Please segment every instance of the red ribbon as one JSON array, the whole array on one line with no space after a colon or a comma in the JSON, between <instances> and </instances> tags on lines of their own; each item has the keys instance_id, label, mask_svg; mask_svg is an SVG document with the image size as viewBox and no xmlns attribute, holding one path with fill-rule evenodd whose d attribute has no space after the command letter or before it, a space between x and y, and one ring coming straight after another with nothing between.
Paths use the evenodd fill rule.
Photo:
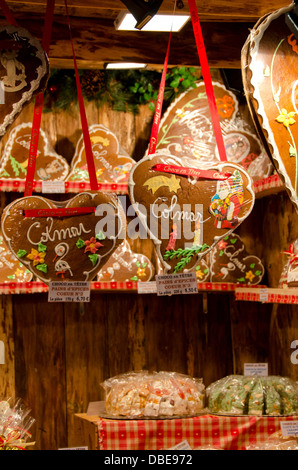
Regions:
<instances>
[{"instance_id":1,"label":"red ribbon","mask_svg":"<svg viewBox=\"0 0 298 470\"><path fill-rule=\"evenodd\" d=\"M189 176L197 178L202 178L216 180L224 180L228 179L231 175L230 173L224 173L214 170L200 170L202 169L184 167L172 165L161 164L157 164L152 167L153 170L158 171L175 174L183 176Z\"/></svg>"},{"instance_id":2,"label":"red ribbon","mask_svg":"<svg viewBox=\"0 0 298 470\"><path fill-rule=\"evenodd\" d=\"M25 217L68 217L93 213L96 211L96 207L86 207L64 208L48 208L32 209L24 210Z\"/></svg>"},{"instance_id":3,"label":"red ribbon","mask_svg":"<svg viewBox=\"0 0 298 470\"><path fill-rule=\"evenodd\" d=\"M71 27L70 22L67 5L67 0L65 0L65 6L68 24L69 30L70 40L72 48L73 57L78 98L80 113L81 122L84 142L87 164L90 182L91 190L96 191L98 190L98 185L93 155L92 148L88 126L86 114L81 86L80 82L78 69L75 54L71 31Z\"/></svg>"},{"instance_id":4,"label":"red ribbon","mask_svg":"<svg viewBox=\"0 0 298 470\"><path fill-rule=\"evenodd\" d=\"M294 244L290 244L288 251L284 251L283 253L291 257L289 263L290 265L295 262L298 262L298 253L295 253L295 249Z\"/></svg>"},{"instance_id":5,"label":"red ribbon","mask_svg":"<svg viewBox=\"0 0 298 470\"><path fill-rule=\"evenodd\" d=\"M226 152L219 119L218 112L215 99L214 92L207 56L197 9L195 0L188 0L194 33L196 43L200 62L207 95L211 116L213 127L218 149L219 154L221 161L227 161Z\"/></svg>"},{"instance_id":6,"label":"red ribbon","mask_svg":"<svg viewBox=\"0 0 298 470\"><path fill-rule=\"evenodd\" d=\"M32 195L35 171L37 150L38 150L38 143L40 131L40 127L44 96L44 92L40 92L35 98L35 102L32 126L30 145L29 149L28 164L26 176L25 188L24 192L24 196L28 196ZM54 11L55 4L55 0L48 0L47 5L45 17L43 37L42 40L42 46L47 54L49 53Z\"/></svg>"},{"instance_id":7,"label":"red ribbon","mask_svg":"<svg viewBox=\"0 0 298 470\"><path fill-rule=\"evenodd\" d=\"M172 33L172 27L171 29L168 42L167 50L164 63L158 95L154 116L153 122L150 139L149 146L148 154L151 154L155 153L160 122L161 117L165 86L166 78L168 63ZM175 14L176 3L175 1L174 10Z\"/></svg>"}]
</instances>

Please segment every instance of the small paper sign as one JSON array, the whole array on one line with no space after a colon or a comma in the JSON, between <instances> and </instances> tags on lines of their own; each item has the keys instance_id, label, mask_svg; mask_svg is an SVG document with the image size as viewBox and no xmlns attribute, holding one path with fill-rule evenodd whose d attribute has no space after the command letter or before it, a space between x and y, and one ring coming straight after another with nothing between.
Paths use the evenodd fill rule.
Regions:
<instances>
[{"instance_id":1,"label":"small paper sign","mask_svg":"<svg viewBox=\"0 0 298 470\"><path fill-rule=\"evenodd\" d=\"M245 363L244 366L244 375L247 376L256 376L254 375L263 376L268 376L268 364L266 363Z\"/></svg>"},{"instance_id":2,"label":"small paper sign","mask_svg":"<svg viewBox=\"0 0 298 470\"><path fill-rule=\"evenodd\" d=\"M259 297L260 302L268 302L268 289L266 288L260 288Z\"/></svg>"},{"instance_id":3,"label":"small paper sign","mask_svg":"<svg viewBox=\"0 0 298 470\"><path fill-rule=\"evenodd\" d=\"M141 281L139 282L138 283L138 293L141 294L145 294L156 293L157 291L156 282L152 281Z\"/></svg>"},{"instance_id":4,"label":"small paper sign","mask_svg":"<svg viewBox=\"0 0 298 470\"><path fill-rule=\"evenodd\" d=\"M188 294L197 293L198 289L196 275L195 273L179 273L181 274L161 275L156 276L157 295L162 296L180 294Z\"/></svg>"},{"instance_id":5,"label":"small paper sign","mask_svg":"<svg viewBox=\"0 0 298 470\"><path fill-rule=\"evenodd\" d=\"M280 425L281 427L281 431L283 436L298 436L298 421L281 421Z\"/></svg>"},{"instance_id":6,"label":"small paper sign","mask_svg":"<svg viewBox=\"0 0 298 470\"><path fill-rule=\"evenodd\" d=\"M65 193L65 182L63 181L42 181L42 193Z\"/></svg>"},{"instance_id":7,"label":"small paper sign","mask_svg":"<svg viewBox=\"0 0 298 470\"><path fill-rule=\"evenodd\" d=\"M48 302L90 302L90 282L67 282L69 281L62 282L57 281L49 283Z\"/></svg>"}]
</instances>

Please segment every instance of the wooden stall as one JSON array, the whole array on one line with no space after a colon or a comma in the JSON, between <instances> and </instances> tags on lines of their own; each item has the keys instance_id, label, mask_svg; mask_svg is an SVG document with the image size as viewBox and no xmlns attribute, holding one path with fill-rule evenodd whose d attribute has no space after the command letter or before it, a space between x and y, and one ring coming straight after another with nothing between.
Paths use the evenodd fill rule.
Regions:
<instances>
[{"instance_id":1,"label":"wooden stall","mask_svg":"<svg viewBox=\"0 0 298 470\"><path fill-rule=\"evenodd\" d=\"M205 286L196 294L166 297L159 297L155 294L138 294L137 289L93 289L89 303L48 303L48 292L22 293L3 291L0 297L1 305L0 340L4 345L4 363L0 365L0 397L21 396L36 420L33 431L36 450L53 450L80 445L74 416L86 413L89 403L104 400L102 382L109 377L132 370L171 370L202 378L206 386L220 378L230 374L243 374L244 363L268 363L269 373L298 379L298 366L291 361L292 343L298 339L297 290L293 289L294 304L280 296L277 301L237 300L234 288L227 290ZM162 67L167 40L166 36L156 35L147 43L143 32L139 44L135 44L132 33L118 35L115 31L111 32L110 24L123 5L120 1L113 2L113 12L109 1L94 2L90 0L83 2L73 0L69 2L75 47L80 68L98 69L108 60L141 59L145 56L152 66ZM294 207L282 185L257 194L253 211L236 231L245 242L247 248L263 261L266 271L263 283L269 292L277 287L285 260L283 253L298 236L298 218ZM202 24L213 77L222 78L221 69L231 68L239 71L241 48L248 34L248 28L266 13L288 4L288 2L219 1L197 2ZM152 125L153 113L146 104L141 105L137 113L116 111L108 105L85 101L88 125L101 123L116 134L123 149L137 161L141 159L148 145ZM81 130L79 109L76 103L64 110L51 109L43 113L41 124L47 131L54 149L70 162ZM61 32L65 26L63 2L57 2L49 64L54 68L73 68L68 36ZM20 22L37 37L41 37L40 14L47 2L7 2ZM193 36L186 34L179 38L174 36L171 65L197 66L197 55ZM151 240L131 240L132 248L143 253L156 265L156 257ZM11 201L21 196L23 192L1 191L1 209ZM33 107L32 102L13 123L32 121ZM173 1L163 1L163 10L172 10Z\"/></svg>"}]
</instances>

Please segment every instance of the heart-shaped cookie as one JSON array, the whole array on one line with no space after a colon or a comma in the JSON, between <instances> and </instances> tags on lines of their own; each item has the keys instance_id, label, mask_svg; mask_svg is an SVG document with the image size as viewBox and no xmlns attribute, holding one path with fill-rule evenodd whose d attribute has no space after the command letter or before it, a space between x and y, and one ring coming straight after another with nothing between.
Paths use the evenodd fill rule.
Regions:
<instances>
[{"instance_id":1,"label":"heart-shaped cookie","mask_svg":"<svg viewBox=\"0 0 298 470\"><path fill-rule=\"evenodd\" d=\"M242 51L242 72L245 92L252 116L268 153L271 157L276 168L294 205L298 208L298 124L297 120L298 50L297 41L287 26L286 21L286 15L295 7L292 5L286 8L280 9L260 20L253 29Z\"/></svg>"},{"instance_id":2,"label":"heart-shaped cookie","mask_svg":"<svg viewBox=\"0 0 298 470\"><path fill-rule=\"evenodd\" d=\"M250 213L254 204L254 193L252 189L250 176L239 165L228 162L213 163L203 165L191 159L182 159L168 155L153 154L143 157L131 170L129 180L129 194L132 205L148 234L155 244L158 256L162 265L164 272L173 273L194 270L201 257L207 254L219 240L233 231Z\"/></svg>"},{"instance_id":3,"label":"heart-shaped cookie","mask_svg":"<svg viewBox=\"0 0 298 470\"><path fill-rule=\"evenodd\" d=\"M210 252L210 282L227 282L252 285L259 284L263 278L264 272L264 267L261 261L257 256L248 254L244 244L240 237L234 233L233 233L223 238Z\"/></svg>"},{"instance_id":4,"label":"heart-shaped cookie","mask_svg":"<svg viewBox=\"0 0 298 470\"><path fill-rule=\"evenodd\" d=\"M208 100L204 82L197 82L197 88L191 89L180 95L169 107L161 119L157 140L156 153L169 153L180 158L183 157L198 159L202 162L208 162L218 160L216 153L216 142ZM235 95L224 87L224 85L218 82L213 82L214 93L221 125L225 122L226 124L234 119L238 110L238 102Z\"/></svg>"},{"instance_id":5,"label":"heart-shaped cookie","mask_svg":"<svg viewBox=\"0 0 298 470\"><path fill-rule=\"evenodd\" d=\"M1 157L0 174L1 179L21 180L25 181L27 172L29 152L32 128L32 123L23 123L13 128L10 132ZM64 181L69 171L69 166L67 162L62 156L57 154L52 147L46 134L43 129L40 129L36 159L35 174L34 179L46 181Z\"/></svg>"},{"instance_id":6,"label":"heart-shaped cookie","mask_svg":"<svg viewBox=\"0 0 298 470\"><path fill-rule=\"evenodd\" d=\"M89 126L89 132L94 160L96 174L98 182L121 183L127 182L129 173L135 161L130 157L120 148L118 140L114 133L101 124ZM70 181L89 181L89 178L84 141L82 134L77 144L74 156L71 163L71 170L67 180Z\"/></svg>"},{"instance_id":7,"label":"heart-shaped cookie","mask_svg":"<svg viewBox=\"0 0 298 470\"><path fill-rule=\"evenodd\" d=\"M144 254L133 252L127 240L125 240L112 254L107 262L100 271L97 276L97 281L113 281L117 282L136 281L148 281L152 279L154 272L154 267L150 260Z\"/></svg>"},{"instance_id":8,"label":"heart-shaped cookie","mask_svg":"<svg viewBox=\"0 0 298 470\"><path fill-rule=\"evenodd\" d=\"M4 209L1 221L3 236L10 250L30 271L45 283L58 280L79 281L91 281L125 237L126 219L121 203L115 195L97 192L86 192L77 195L64 203L59 204L39 196L30 196L18 199L10 204ZM64 211L63 216L52 215L51 209L61 209L60 214ZM74 215L80 210L85 212Z\"/></svg>"},{"instance_id":9,"label":"heart-shaped cookie","mask_svg":"<svg viewBox=\"0 0 298 470\"><path fill-rule=\"evenodd\" d=\"M0 44L1 44L0 57L0 138L2 138L8 128L20 113L25 105L29 104L36 94L44 90L49 76L49 65L47 56L40 44L26 29L8 25L0 28Z\"/></svg>"},{"instance_id":10,"label":"heart-shaped cookie","mask_svg":"<svg viewBox=\"0 0 298 470\"><path fill-rule=\"evenodd\" d=\"M31 281L33 276L31 272L13 255L11 251L8 247L3 237L1 230L0 231L0 283L15 282L17 283L22 282L27 282Z\"/></svg>"}]
</instances>

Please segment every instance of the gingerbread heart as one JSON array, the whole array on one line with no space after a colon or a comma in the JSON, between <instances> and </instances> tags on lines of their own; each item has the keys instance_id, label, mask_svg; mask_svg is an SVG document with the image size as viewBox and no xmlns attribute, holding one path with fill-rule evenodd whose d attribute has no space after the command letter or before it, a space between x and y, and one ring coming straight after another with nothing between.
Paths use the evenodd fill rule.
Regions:
<instances>
[{"instance_id":1,"label":"gingerbread heart","mask_svg":"<svg viewBox=\"0 0 298 470\"><path fill-rule=\"evenodd\" d=\"M81 281L89 281L93 279L117 247L123 240L125 236L126 219L122 206L115 195L96 192L86 192L77 195L65 202L60 204L39 196L30 196L18 199L10 204L4 209L1 221L3 236L10 250L30 271L45 283L58 280ZM56 209L56 214L52 215L52 209Z\"/></svg>"},{"instance_id":2,"label":"gingerbread heart","mask_svg":"<svg viewBox=\"0 0 298 470\"><path fill-rule=\"evenodd\" d=\"M119 183L127 183L129 172L134 164L136 162L126 154L120 147L117 137L108 129L102 125L94 125L89 127L89 132L92 148L96 174L98 182ZM89 181L89 176L86 157L83 134L77 144L74 156L71 163L71 170L67 180L72 181L80 180L81 181Z\"/></svg>"},{"instance_id":3,"label":"gingerbread heart","mask_svg":"<svg viewBox=\"0 0 298 470\"><path fill-rule=\"evenodd\" d=\"M31 102L36 94L44 90L49 76L49 65L47 56L40 44L26 29L8 25L0 28L0 42L1 46L0 57L0 138L2 138L8 128L21 112L24 106Z\"/></svg>"},{"instance_id":4,"label":"gingerbread heart","mask_svg":"<svg viewBox=\"0 0 298 470\"><path fill-rule=\"evenodd\" d=\"M252 285L259 284L263 278L264 272L264 267L260 259L256 256L248 254L244 244L240 237L234 233L233 233L223 238L213 249L210 253L210 282L227 282Z\"/></svg>"},{"instance_id":5,"label":"gingerbread heart","mask_svg":"<svg viewBox=\"0 0 298 470\"><path fill-rule=\"evenodd\" d=\"M129 180L129 194L132 205L148 234L154 243L164 272L171 273L194 270L200 259L210 251L220 239L232 232L250 213L254 204L254 193L252 189L250 176L238 165L228 162L212 163L208 165L200 164L192 159L180 158L168 155L152 154L144 157L131 170Z\"/></svg>"},{"instance_id":6,"label":"gingerbread heart","mask_svg":"<svg viewBox=\"0 0 298 470\"><path fill-rule=\"evenodd\" d=\"M195 158L203 162L209 162L213 160L218 160L216 153L216 143L208 100L204 82L198 82L196 88L191 89L180 95L168 108L161 120L157 140L156 153L167 153L179 157ZM217 82L213 82L213 86L219 117L221 124L232 121L235 117L238 110L238 102L235 95L230 91L225 88L223 84Z\"/></svg>"},{"instance_id":7,"label":"gingerbread heart","mask_svg":"<svg viewBox=\"0 0 298 470\"><path fill-rule=\"evenodd\" d=\"M0 178L4 179L19 180L26 180L30 144L32 128L32 123L23 123L13 128L9 135L3 151L0 168ZM69 166L66 160L55 152L51 145L47 136L43 129L40 129L36 159L35 175L34 180L53 181L64 181L69 171Z\"/></svg>"},{"instance_id":8,"label":"gingerbread heart","mask_svg":"<svg viewBox=\"0 0 298 470\"><path fill-rule=\"evenodd\" d=\"M298 52L297 41L286 25L286 15L292 10L293 5L274 12L259 21L252 31L242 52L242 68L244 88L251 113L267 151L271 157L278 173L283 182L292 202L298 209L298 199L297 195L298 185L298 149L297 96Z\"/></svg>"},{"instance_id":9,"label":"gingerbread heart","mask_svg":"<svg viewBox=\"0 0 298 470\"><path fill-rule=\"evenodd\" d=\"M1 230L0 231L0 283L15 282L17 283L22 282L28 282L32 280L33 275L12 253L5 242Z\"/></svg>"},{"instance_id":10,"label":"gingerbread heart","mask_svg":"<svg viewBox=\"0 0 298 470\"><path fill-rule=\"evenodd\" d=\"M127 240L125 240L112 254L107 262L100 271L97 276L97 281L113 281L117 282L136 281L148 281L152 279L154 272L154 267L150 260L144 255L140 253L136 253L132 251Z\"/></svg>"}]
</instances>

